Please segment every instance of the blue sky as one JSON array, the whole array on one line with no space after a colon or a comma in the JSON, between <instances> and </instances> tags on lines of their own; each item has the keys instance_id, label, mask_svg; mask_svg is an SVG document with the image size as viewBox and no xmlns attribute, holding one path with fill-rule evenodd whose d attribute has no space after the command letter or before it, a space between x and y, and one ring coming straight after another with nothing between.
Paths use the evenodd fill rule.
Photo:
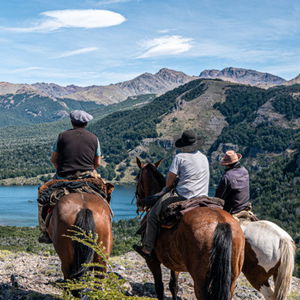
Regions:
<instances>
[{"instance_id":1,"label":"blue sky","mask_svg":"<svg viewBox=\"0 0 300 300\"><path fill-rule=\"evenodd\" d=\"M83 86L114 83L130 79L144 72L154 73L164 67L184 72L190 75L198 75L203 69L221 69L231 66L253 69L274 74L289 80L300 73L300 0L229 0L225 1L217 0L90 0L2 0L0 4L0 55L1 59L0 80L16 83L53 82L63 85L74 84Z\"/></svg>"}]
</instances>

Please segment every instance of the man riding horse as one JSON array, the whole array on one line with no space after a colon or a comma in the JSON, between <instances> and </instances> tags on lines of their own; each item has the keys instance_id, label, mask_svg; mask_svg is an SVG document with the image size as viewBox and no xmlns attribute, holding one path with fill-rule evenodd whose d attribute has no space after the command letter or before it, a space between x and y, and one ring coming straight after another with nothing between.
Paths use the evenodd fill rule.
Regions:
<instances>
[{"instance_id":1,"label":"man riding horse","mask_svg":"<svg viewBox=\"0 0 300 300\"><path fill-rule=\"evenodd\" d=\"M75 179L83 177L92 176L92 177L96 175L96 168L100 166L101 156L100 144L98 138L92 133L85 129L89 121L93 119L93 116L84 111L78 110L70 112L70 117L73 128L60 133L56 142L53 147L53 150L51 158L52 163L56 169L55 179ZM38 240L40 243L51 243L51 241L46 230L45 222L42 216L43 205L39 204L38 214L39 226L42 233Z\"/></svg>"},{"instance_id":2,"label":"man riding horse","mask_svg":"<svg viewBox=\"0 0 300 300\"><path fill-rule=\"evenodd\" d=\"M249 193L249 174L246 168L241 165L240 160L243 156L241 154L237 153L233 150L229 150L221 160L220 164L225 167L225 171L219 183L215 193L215 197L221 198L225 201L224 210L225 210L234 215L243 211L247 211L251 210L251 205L249 201L250 198Z\"/></svg>"},{"instance_id":3,"label":"man riding horse","mask_svg":"<svg viewBox=\"0 0 300 300\"><path fill-rule=\"evenodd\" d=\"M155 246L160 224L160 214L165 201L169 201L170 197L161 197L173 188L177 179L178 181L174 193L176 197L174 201L178 201L208 195L209 179L209 164L206 156L197 149L199 139L192 130L187 130L183 132L181 137L175 143L176 148L180 149L181 153L176 154L170 167L166 182L166 186L158 193L153 197L160 198L154 205L149 214L147 221L146 232L143 241L143 247L136 245L133 246L136 251L145 258L151 257L151 253Z\"/></svg>"}]
</instances>

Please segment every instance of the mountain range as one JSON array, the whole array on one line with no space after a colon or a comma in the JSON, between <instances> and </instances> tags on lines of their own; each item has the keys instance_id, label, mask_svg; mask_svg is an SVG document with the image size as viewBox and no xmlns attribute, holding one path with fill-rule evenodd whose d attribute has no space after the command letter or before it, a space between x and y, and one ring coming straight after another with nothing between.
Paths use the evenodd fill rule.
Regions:
<instances>
[{"instance_id":1,"label":"mountain range","mask_svg":"<svg viewBox=\"0 0 300 300\"><path fill-rule=\"evenodd\" d=\"M160 95L181 85L197 78L218 79L231 82L263 87L267 87L284 84L291 85L300 82L300 74L295 78L288 81L280 77L267 73L260 72L253 70L240 68L228 67L220 71L214 69L202 71L199 76L191 76L178 71L163 68L154 74L148 73L144 73L131 80L108 85L104 86L100 85L96 85L84 87L73 85L63 86L53 83L16 84L5 82L0 82L0 95L27 93L34 93L41 96L45 96L55 98L67 98L82 101L93 101L99 104L107 105L120 102L130 97L145 94L153 94Z\"/></svg>"},{"instance_id":2,"label":"mountain range","mask_svg":"<svg viewBox=\"0 0 300 300\"><path fill-rule=\"evenodd\" d=\"M219 79L224 81L266 88L278 85L292 85L300 82L300 74L295 78L289 81L277 76L268 73L264 73L253 70L229 67L222 70L205 70L201 72L199 76L190 76L178 71L163 68L154 74L148 73L144 73L131 80L104 86L98 86L96 85L84 87L73 85L63 86L53 83L15 84L4 82L0 82L0 111L1 127L9 125L17 125L35 123L40 123L59 120L67 116L71 110L76 109L94 110L102 106L107 106L114 105L113 110L107 109L111 112L129 106L129 102L125 105L119 107L116 105L130 98L142 95L154 95L159 96L181 85L200 78L207 79Z\"/></svg>"}]
</instances>

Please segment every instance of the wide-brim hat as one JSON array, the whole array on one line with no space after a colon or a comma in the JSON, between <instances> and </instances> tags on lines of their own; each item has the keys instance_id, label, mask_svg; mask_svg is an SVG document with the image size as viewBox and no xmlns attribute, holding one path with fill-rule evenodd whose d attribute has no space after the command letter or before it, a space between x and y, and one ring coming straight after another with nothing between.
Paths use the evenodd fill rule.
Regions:
<instances>
[{"instance_id":1,"label":"wide-brim hat","mask_svg":"<svg viewBox=\"0 0 300 300\"><path fill-rule=\"evenodd\" d=\"M195 145L199 140L200 138L196 136L196 135L193 130L187 130L183 132L181 138L177 139L175 143L175 145L177 148L181 148L183 147Z\"/></svg>"},{"instance_id":2,"label":"wide-brim hat","mask_svg":"<svg viewBox=\"0 0 300 300\"><path fill-rule=\"evenodd\" d=\"M70 113L70 118L73 123L78 124L84 124L92 120L93 118L93 116L86 112L81 110L75 110Z\"/></svg>"},{"instance_id":3,"label":"wide-brim hat","mask_svg":"<svg viewBox=\"0 0 300 300\"><path fill-rule=\"evenodd\" d=\"M243 156L239 153L237 153L233 150L228 150L225 154L223 158L221 159L220 164L224 166L230 165L239 161L242 157Z\"/></svg>"}]
</instances>

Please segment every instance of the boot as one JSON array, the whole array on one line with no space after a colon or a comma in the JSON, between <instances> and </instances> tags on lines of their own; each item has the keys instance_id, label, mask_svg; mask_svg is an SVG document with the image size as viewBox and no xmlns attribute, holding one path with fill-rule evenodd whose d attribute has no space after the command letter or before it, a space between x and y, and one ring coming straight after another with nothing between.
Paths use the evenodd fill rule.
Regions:
<instances>
[{"instance_id":1,"label":"boot","mask_svg":"<svg viewBox=\"0 0 300 300\"><path fill-rule=\"evenodd\" d=\"M46 244L52 243L52 242L46 230L46 225L44 219L42 217L43 205L39 204L38 205L38 218L39 226L41 233L40 237L38 238L38 242L41 243L48 243Z\"/></svg>"},{"instance_id":2,"label":"boot","mask_svg":"<svg viewBox=\"0 0 300 300\"><path fill-rule=\"evenodd\" d=\"M47 232L42 232L38 239L38 242L41 243L51 244L52 242L52 241L49 236Z\"/></svg>"}]
</instances>

